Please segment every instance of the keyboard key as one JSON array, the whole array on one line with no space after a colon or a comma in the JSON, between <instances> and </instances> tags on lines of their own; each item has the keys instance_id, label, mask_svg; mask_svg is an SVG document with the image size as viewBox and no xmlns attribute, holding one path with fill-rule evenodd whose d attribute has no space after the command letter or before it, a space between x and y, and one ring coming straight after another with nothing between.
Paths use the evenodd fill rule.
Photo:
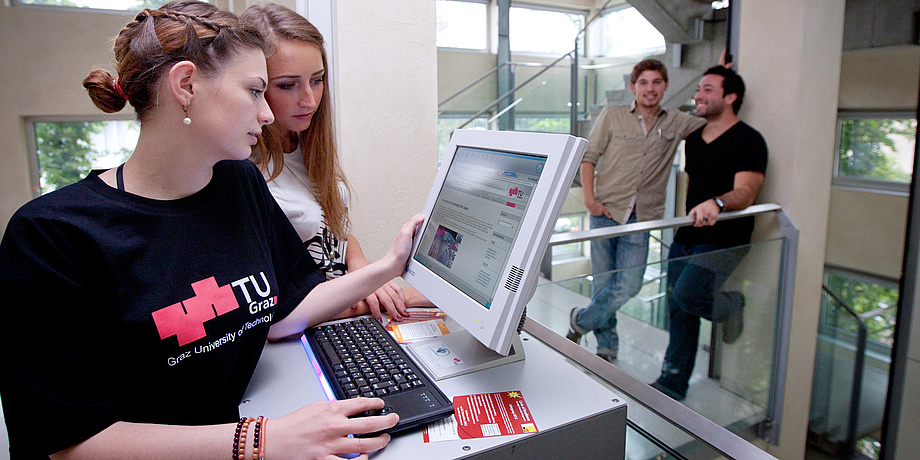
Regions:
<instances>
[{"instance_id":1,"label":"keyboard key","mask_svg":"<svg viewBox=\"0 0 920 460\"><path fill-rule=\"evenodd\" d=\"M395 382L387 380L388 381L382 381L371 385L374 390L376 390L382 388L390 387L395 385Z\"/></svg>"}]
</instances>

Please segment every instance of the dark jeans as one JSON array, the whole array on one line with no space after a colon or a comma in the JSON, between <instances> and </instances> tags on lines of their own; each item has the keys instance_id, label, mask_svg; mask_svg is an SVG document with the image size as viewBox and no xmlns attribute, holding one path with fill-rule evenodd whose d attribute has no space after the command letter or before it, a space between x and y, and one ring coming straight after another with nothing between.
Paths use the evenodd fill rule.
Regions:
<instances>
[{"instance_id":1,"label":"dark jeans","mask_svg":"<svg viewBox=\"0 0 920 460\"><path fill-rule=\"evenodd\" d=\"M747 253L747 246L726 249L713 245L687 246L673 242L668 255L667 284L670 338L658 383L682 396L686 393L695 362L699 339L700 317L716 323L723 321L732 309L741 308L742 296L740 292L721 292L722 286Z\"/></svg>"}]
</instances>

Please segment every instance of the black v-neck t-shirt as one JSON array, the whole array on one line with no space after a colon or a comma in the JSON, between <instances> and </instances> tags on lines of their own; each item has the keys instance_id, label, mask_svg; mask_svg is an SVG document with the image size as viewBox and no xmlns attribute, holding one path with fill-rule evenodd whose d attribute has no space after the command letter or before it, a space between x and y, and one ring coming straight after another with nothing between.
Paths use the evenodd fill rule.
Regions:
<instances>
[{"instance_id":1,"label":"black v-neck t-shirt","mask_svg":"<svg viewBox=\"0 0 920 460\"><path fill-rule=\"evenodd\" d=\"M742 171L766 172L768 152L766 142L760 133L745 123L739 121L716 139L707 144L702 137L703 128L696 130L687 137L685 147L686 162L685 171L689 177L686 205L686 212L703 202L733 190L735 174ZM724 247L743 245L749 243L754 226L754 217L721 221L710 227L683 227L678 230L674 240L686 246L708 244Z\"/></svg>"}]
</instances>

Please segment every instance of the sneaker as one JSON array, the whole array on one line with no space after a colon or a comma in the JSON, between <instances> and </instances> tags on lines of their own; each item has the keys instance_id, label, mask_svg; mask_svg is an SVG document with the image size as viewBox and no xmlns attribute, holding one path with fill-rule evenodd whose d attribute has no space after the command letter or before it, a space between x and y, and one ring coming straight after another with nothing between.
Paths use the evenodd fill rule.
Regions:
<instances>
[{"instance_id":1,"label":"sneaker","mask_svg":"<svg viewBox=\"0 0 920 460\"><path fill-rule=\"evenodd\" d=\"M579 309L576 307L571 310L570 315L570 327L566 336L566 338L579 345L579 343L583 335L584 335L580 328L576 325L575 320L577 313Z\"/></svg>"},{"instance_id":2,"label":"sneaker","mask_svg":"<svg viewBox=\"0 0 920 460\"><path fill-rule=\"evenodd\" d=\"M737 341L743 330L743 311L745 304L745 297L739 292L731 292L740 299L739 305L735 308L731 309L726 319L721 323L722 331L722 340L727 344L731 344Z\"/></svg>"},{"instance_id":3,"label":"sneaker","mask_svg":"<svg viewBox=\"0 0 920 460\"><path fill-rule=\"evenodd\" d=\"M603 359L613 364L617 359L618 351L616 350L603 349L599 349L596 354Z\"/></svg>"},{"instance_id":4,"label":"sneaker","mask_svg":"<svg viewBox=\"0 0 920 460\"><path fill-rule=\"evenodd\" d=\"M656 381L648 385L650 385L653 388L668 396L677 401L681 401L685 399L686 395L678 393L662 384Z\"/></svg>"}]
</instances>

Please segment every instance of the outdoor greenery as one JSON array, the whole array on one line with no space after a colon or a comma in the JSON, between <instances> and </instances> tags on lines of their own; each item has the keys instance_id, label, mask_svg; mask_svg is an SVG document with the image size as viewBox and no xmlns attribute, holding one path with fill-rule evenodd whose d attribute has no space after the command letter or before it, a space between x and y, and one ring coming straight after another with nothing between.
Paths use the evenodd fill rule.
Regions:
<instances>
[{"instance_id":1,"label":"outdoor greenery","mask_svg":"<svg viewBox=\"0 0 920 460\"><path fill-rule=\"evenodd\" d=\"M115 152L105 151L93 145L92 135L102 133L106 121L94 122L40 122L34 123L37 159L42 193L46 193L75 182L86 176L98 163L102 158L116 156L116 161L121 162L129 156L131 151L125 147Z\"/></svg>"},{"instance_id":2,"label":"outdoor greenery","mask_svg":"<svg viewBox=\"0 0 920 460\"><path fill-rule=\"evenodd\" d=\"M837 175L842 176L905 182L910 182L911 169L906 170L898 164L897 154L905 147L897 142L907 139L912 140L916 137L916 120L881 118L840 119L840 144L838 152L838 166ZM912 157L913 149L908 153Z\"/></svg>"},{"instance_id":3,"label":"outdoor greenery","mask_svg":"<svg viewBox=\"0 0 920 460\"><path fill-rule=\"evenodd\" d=\"M828 271L824 282L831 292L852 308L859 314L865 313L886 306L897 306L899 296L897 286L890 287L834 273ZM877 316L866 320L868 338L882 343L889 346L893 344L893 335L896 318L896 308L892 308ZM827 298L824 325L853 332L857 331L855 319L832 299Z\"/></svg>"},{"instance_id":4,"label":"outdoor greenery","mask_svg":"<svg viewBox=\"0 0 920 460\"><path fill-rule=\"evenodd\" d=\"M566 134L570 132L570 117L516 117L515 122L515 130L521 131L555 133L564 133Z\"/></svg>"}]
</instances>

